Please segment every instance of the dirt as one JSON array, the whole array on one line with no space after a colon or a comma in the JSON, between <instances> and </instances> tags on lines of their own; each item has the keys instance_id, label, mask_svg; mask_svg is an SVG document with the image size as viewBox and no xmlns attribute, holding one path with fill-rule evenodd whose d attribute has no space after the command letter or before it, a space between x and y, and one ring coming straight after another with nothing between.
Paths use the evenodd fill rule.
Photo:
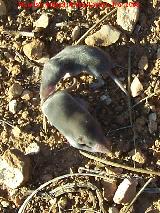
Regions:
<instances>
[{"instance_id":1,"label":"dirt","mask_svg":"<svg viewBox=\"0 0 160 213\"><path fill-rule=\"evenodd\" d=\"M1 33L0 38L0 118L0 131L1 135L0 142L0 153L1 155L8 149L16 148L24 152L31 143L36 142L40 147L40 153L30 156L32 164L31 167L31 177L27 184L12 192L3 185L0 189L0 197L1 201L0 208L0 212L17 212L26 197L35 189L45 182L53 178L72 172L77 172L79 167L83 167L95 170L105 171L105 166L82 156L77 149L70 147L65 138L53 127L47 124L47 133L44 132L42 124L43 120L40 105L39 89L40 87L40 77L42 66L33 60L28 59L23 52L23 45L36 39L44 43L45 47L43 51L51 57L68 45L72 44L72 32L75 27L81 25L80 37L96 22L107 12L103 9L99 8L92 8L72 10L66 8L62 9L53 9L41 8L38 10L34 10L27 8L18 9L16 0L4 1L7 8L7 15L0 18L0 31L4 30L8 33ZM128 102L126 97L108 76L106 80L106 85L102 88L94 92L89 88L89 84L94 80L91 76L82 74L78 78L77 88L72 93L74 96L81 97L89 103L89 110L99 121L106 135L110 137L112 141L112 151L117 154L116 162L127 164L131 166L142 167L140 163L135 163L129 154L129 152L136 148L142 152L146 159L143 168L155 170L159 171L160 165L156 162L160 161L160 70L160 61L158 58L159 38L160 24L158 8L158 1L148 1L140 0L140 16L132 35L122 31L122 37L114 44L108 47L102 48L109 53L114 60L122 68L115 68L114 73L119 77L125 79L122 83L127 84L128 49L131 48L131 79L137 74L143 86L143 92L138 96L132 99L132 105L148 96L149 98L135 106L132 115L134 128L130 128L130 120L128 110ZM49 193L51 189L55 187L54 184L49 186L44 193L37 194L27 207L26 212L73 212L93 212L85 209L89 209L95 206L94 211L99 211L98 197L94 190L87 188L87 183L91 182L102 191L102 180L88 177L78 177L65 179L58 181L56 187L70 183L77 183L77 188L66 193L62 193L59 197L53 199ZM134 207L136 213L151 212L160 212L160 201L159 194L148 195L144 194L139 197ZM14 83L19 83L23 89L29 91L32 95L30 99L21 98L21 95L15 97L18 104L16 114L11 113L8 109L8 104L10 100L7 93ZM49 25L35 32L35 38L23 36L14 35L11 31L21 31L32 32L34 29L33 24L43 12L47 12L49 19ZM157 130L151 134L148 128L148 114L154 112L157 114ZM148 68L145 70L139 70L138 64L142 56L148 57ZM100 97L106 93L106 88L112 101L108 106L100 100ZM116 14L109 16L109 18L103 22L116 26ZM145 183L148 177L136 174L142 184L138 184L138 190ZM63 89L72 83L72 79L60 83L60 89ZM16 126L20 129L20 133L15 137L11 130ZM113 200L109 202L104 201L104 208L106 209L114 204ZM160 187L159 178L156 177L152 187ZM67 26L61 27L56 27L55 23L68 22ZM97 157L108 158L105 154L96 154ZM134 174L124 170L123 174L134 176ZM86 187L82 188L81 183L86 183ZM108 12L113 8L107 8ZM121 205L116 208L120 209ZM101 29L99 25L97 29ZM118 177L118 184L120 181Z\"/></svg>"}]
</instances>

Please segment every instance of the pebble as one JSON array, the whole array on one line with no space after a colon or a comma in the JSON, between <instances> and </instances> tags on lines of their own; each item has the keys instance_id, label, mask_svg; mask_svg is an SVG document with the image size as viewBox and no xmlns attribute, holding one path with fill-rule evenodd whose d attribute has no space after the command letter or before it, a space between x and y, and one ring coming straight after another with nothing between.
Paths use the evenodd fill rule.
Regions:
<instances>
[{"instance_id":1,"label":"pebble","mask_svg":"<svg viewBox=\"0 0 160 213\"><path fill-rule=\"evenodd\" d=\"M24 90L22 93L21 97L22 99L27 101L31 99L33 97L33 93L29 90Z\"/></svg>"},{"instance_id":2,"label":"pebble","mask_svg":"<svg viewBox=\"0 0 160 213\"><path fill-rule=\"evenodd\" d=\"M119 31L113 27L109 25L103 25L100 30L89 36L85 39L85 43L88 45L95 46L108 46L116 42L119 38L121 33L119 32L121 31Z\"/></svg>"},{"instance_id":3,"label":"pebble","mask_svg":"<svg viewBox=\"0 0 160 213\"><path fill-rule=\"evenodd\" d=\"M0 0L0 16L6 15L7 12L5 3L3 2L5 1Z\"/></svg>"},{"instance_id":4,"label":"pebble","mask_svg":"<svg viewBox=\"0 0 160 213\"><path fill-rule=\"evenodd\" d=\"M9 99L10 99L20 96L23 90L22 85L21 87L20 83L15 83L9 88L8 93L8 95Z\"/></svg>"},{"instance_id":5,"label":"pebble","mask_svg":"<svg viewBox=\"0 0 160 213\"><path fill-rule=\"evenodd\" d=\"M131 88L130 86L132 97L136 97L136 96L140 95L140 94L143 90L143 86L138 78L138 77L135 76L131 84Z\"/></svg>"},{"instance_id":6,"label":"pebble","mask_svg":"<svg viewBox=\"0 0 160 213\"><path fill-rule=\"evenodd\" d=\"M134 150L136 149L132 150L133 151L129 152L129 154L132 158L132 160L140 164L144 164L146 161L146 156L139 150Z\"/></svg>"},{"instance_id":7,"label":"pebble","mask_svg":"<svg viewBox=\"0 0 160 213\"><path fill-rule=\"evenodd\" d=\"M157 115L154 111L154 113L150 113L148 117L148 121L149 119L148 124L148 128L150 133L152 134L156 132L157 130L158 125L157 124Z\"/></svg>"},{"instance_id":8,"label":"pebble","mask_svg":"<svg viewBox=\"0 0 160 213\"><path fill-rule=\"evenodd\" d=\"M15 100L11 100L9 103L9 111L13 113L14 115L16 113L17 109L17 101Z\"/></svg>"},{"instance_id":9,"label":"pebble","mask_svg":"<svg viewBox=\"0 0 160 213\"><path fill-rule=\"evenodd\" d=\"M156 163L157 166L160 166L160 161L159 159Z\"/></svg>"},{"instance_id":10,"label":"pebble","mask_svg":"<svg viewBox=\"0 0 160 213\"><path fill-rule=\"evenodd\" d=\"M19 127L15 126L12 130L12 133L15 138L19 138L21 131Z\"/></svg>"},{"instance_id":11,"label":"pebble","mask_svg":"<svg viewBox=\"0 0 160 213\"><path fill-rule=\"evenodd\" d=\"M35 142L34 142L30 144L29 145L25 150L25 154L27 155L30 154L31 155L38 154L40 151L40 146Z\"/></svg>"},{"instance_id":12,"label":"pebble","mask_svg":"<svg viewBox=\"0 0 160 213\"><path fill-rule=\"evenodd\" d=\"M79 26L75 26L72 32L72 35L71 36L73 41L77 40L80 36L80 27Z\"/></svg>"},{"instance_id":13,"label":"pebble","mask_svg":"<svg viewBox=\"0 0 160 213\"><path fill-rule=\"evenodd\" d=\"M122 29L126 30L127 31L133 33L131 32L135 29L134 28L139 16L139 7L130 6L126 7L123 4L120 8L120 5L117 9L117 24L122 27ZM129 2L131 2L130 0Z\"/></svg>"},{"instance_id":14,"label":"pebble","mask_svg":"<svg viewBox=\"0 0 160 213\"><path fill-rule=\"evenodd\" d=\"M125 178L120 184L118 187L117 192L116 190L115 194L113 198L113 201L117 204L124 204L128 203L135 197L136 193L136 188L137 184L136 180L132 179Z\"/></svg>"},{"instance_id":15,"label":"pebble","mask_svg":"<svg viewBox=\"0 0 160 213\"><path fill-rule=\"evenodd\" d=\"M38 20L33 23L33 26L39 28L46 28L47 27L49 22L49 18L47 14L46 15L45 13L41 15Z\"/></svg>"},{"instance_id":16,"label":"pebble","mask_svg":"<svg viewBox=\"0 0 160 213\"><path fill-rule=\"evenodd\" d=\"M111 201L114 195L117 188L117 185L115 180L113 179L107 179L109 180L102 181L103 191L103 195L105 199L105 200L110 201Z\"/></svg>"},{"instance_id":17,"label":"pebble","mask_svg":"<svg viewBox=\"0 0 160 213\"><path fill-rule=\"evenodd\" d=\"M37 39L33 40L32 42L28 43L23 46L23 51L26 56L31 60L37 60L41 58L43 53L44 47L44 43L41 41Z\"/></svg>"},{"instance_id":18,"label":"pebble","mask_svg":"<svg viewBox=\"0 0 160 213\"><path fill-rule=\"evenodd\" d=\"M146 55L145 55L143 56L142 56L138 64L138 68L142 70L147 70L148 68L148 59Z\"/></svg>"},{"instance_id":19,"label":"pebble","mask_svg":"<svg viewBox=\"0 0 160 213\"><path fill-rule=\"evenodd\" d=\"M27 119L28 115L29 115L28 111L23 111L21 115L21 116L23 119Z\"/></svg>"},{"instance_id":20,"label":"pebble","mask_svg":"<svg viewBox=\"0 0 160 213\"><path fill-rule=\"evenodd\" d=\"M1 206L2 204L3 208L6 208L10 205L8 201L1 201Z\"/></svg>"},{"instance_id":21,"label":"pebble","mask_svg":"<svg viewBox=\"0 0 160 213\"><path fill-rule=\"evenodd\" d=\"M29 165L30 165L28 157L23 155L23 153L18 150L8 150L7 149L2 157L0 157L0 183L6 185L7 189L8 188L14 189L18 187L23 183L27 181L28 181L29 175Z\"/></svg>"}]
</instances>

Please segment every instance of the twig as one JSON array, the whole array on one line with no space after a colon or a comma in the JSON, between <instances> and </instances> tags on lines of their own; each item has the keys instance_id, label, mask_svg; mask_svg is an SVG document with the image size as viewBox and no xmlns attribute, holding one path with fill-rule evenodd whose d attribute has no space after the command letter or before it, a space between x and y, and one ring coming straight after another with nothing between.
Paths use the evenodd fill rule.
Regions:
<instances>
[{"instance_id":1,"label":"twig","mask_svg":"<svg viewBox=\"0 0 160 213\"><path fill-rule=\"evenodd\" d=\"M119 168L121 168L131 171L144 174L153 175L160 176L160 172L155 172L157 171L143 169L139 168L135 168L130 166L128 166L121 164L106 160L96 157L85 152L81 151L79 152L86 157L99 162L103 164L108 165Z\"/></svg>"},{"instance_id":2,"label":"twig","mask_svg":"<svg viewBox=\"0 0 160 213\"><path fill-rule=\"evenodd\" d=\"M110 12L108 13L104 16L96 23L80 38L77 42L74 42L76 43L72 45L77 45L83 41L91 31L103 21L110 15L114 13L117 9L116 8L114 9Z\"/></svg>"},{"instance_id":3,"label":"twig","mask_svg":"<svg viewBox=\"0 0 160 213\"><path fill-rule=\"evenodd\" d=\"M81 23L73 21L69 21L67 22L59 22L54 25L57 27L63 27L74 26L78 26L76 25L80 26L83 26L87 28L88 27L90 26L86 23Z\"/></svg>"},{"instance_id":4,"label":"twig","mask_svg":"<svg viewBox=\"0 0 160 213\"><path fill-rule=\"evenodd\" d=\"M9 122L8 122L4 120L0 119L0 123L4 124L4 123L13 128L14 128L14 125Z\"/></svg>"},{"instance_id":5,"label":"twig","mask_svg":"<svg viewBox=\"0 0 160 213\"><path fill-rule=\"evenodd\" d=\"M139 191L130 203L125 209L123 212L123 213L127 213L130 209L131 207L137 199L139 196L147 186L154 178L150 178Z\"/></svg>"},{"instance_id":6,"label":"twig","mask_svg":"<svg viewBox=\"0 0 160 213\"><path fill-rule=\"evenodd\" d=\"M109 131L107 135L113 132L114 132L126 129L131 128L133 127L130 125L129 126L121 127L117 129Z\"/></svg>"},{"instance_id":7,"label":"twig","mask_svg":"<svg viewBox=\"0 0 160 213\"><path fill-rule=\"evenodd\" d=\"M131 107L131 109L135 108L135 107L144 101L150 98L155 95L157 94L153 93L148 96L142 99Z\"/></svg>"},{"instance_id":8,"label":"twig","mask_svg":"<svg viewBox=\"0 0 160 213\"><path fill-rule=\"evenodd\" d=\"M15 31L5 30L0 33L4 34L8 34L11 35L9 34L14 35L18 35L28 37L35 37L35 33L33 32L19 31Z\"/></svg>"},{"instance_id":9,"label":"twig","mask_svg":"<svg viewBox=\"0 0 160 213\"><path fill-rule=\"evenodd\" d=\"M43 115L43 128L46 134L47 130L47 121L45 115Z\"/></svg>"}]
</instances>

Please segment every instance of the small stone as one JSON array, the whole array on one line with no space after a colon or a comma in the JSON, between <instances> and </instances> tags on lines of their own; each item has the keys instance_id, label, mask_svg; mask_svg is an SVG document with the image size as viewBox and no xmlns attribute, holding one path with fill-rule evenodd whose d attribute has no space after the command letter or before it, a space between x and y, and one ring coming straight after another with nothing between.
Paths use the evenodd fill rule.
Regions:
<instances>
[{"instance_id":1,"label":"small stone","mask_svg":"<svg viewBox=\"0 0 160 213\"><path fill-rule=\"evenodd\" d=\"M138 77L135 76L135 77L132 82L131 85L131 89L130 87L131 91L132 97L136 97L136 96L140 95L140 94L143 90L143 86L139 80Z\"/></svg>"},{"instance_id":2,"label":"small stone","mask_svg":"<svg viewBox=\"0 0 160 213\"><path fill-rule=\"evenodd\" d=\"M31 42L24 45L23 48L24 54L31 60L37 60L41 58L43 53L44 48L44 44L43 42L38 40L39 39L36 39Z\"/></svg>"},{"instance_id":3,"label":"small stone","mask_svg":"<svg viewBox=\"0 0 160 213\"><path fill-rule=\"evenodd\" d=\"M109 25L103 25L100 30L89 36L85 39L85 43L88 45L95 46L108 46L116 42L119 38L121 33L119 32L121 31L119 31L113 27Z\"/></svg>"},{"instance_id":4,"label":"small stone","mask_svg":"<svg viewBox=\"0 0 160 213\"><path fill-rule=\"evenodd\" d=\"M80 27L79 26L75 26L72 32L72 35L71 36L73 41L77 40L79 38L80 34Z\"/></svg>"},{"instance_id":5,"label":"small stone","mask_svg":"<svg viewBox=\"0 0 160 213\"><path fill-rule=\"evenodd\" d=\"M109 95L102 95L100 98L100 100L104 102L106 105L110 105L112 102L112 100Z\"/></svg>"},{"instance_id":6,"label":"small stone","mask_svg":"<svg viewBox=\"0 0 160 213\"><path fill-rule=\"evenodd\" d=\"M139 7L133 6L125 6L125 4L120 7L118 7L117 10L117 24L122 27L122 29L126 30L127 31L131 32L135 29L134 28L139 16ZM127 2L130 4L133 2L131 1ZM136 1L135 3L137 3ZM134 5L134 2L133 3Z\"/></svg>"},{"instance_id":7,"label":"small stone","mask_svg":"<svg viewBox=\"0 0 160 213\"><path fill-rule=\"evenodd\" d=\"M33 26L39 28L46 28L47 27L49 22L49 18L47 14L46 15L45 13L41 15L38 20L33 23Z\"/></svg>"},{"instance_id":8,"label":"small stone","mask_svg":"<svg viewBox=\"0 0 160 213\"><path fill-rule=\"evenodd\" d=\"M20 96L23 90L22 86L18 83L14 83L9 89L8 94L9 99L10 99Z\"/></svg>"},{"instance_id":9,"label":"small stone","mask_svg":"<svg viewBox=\"0 0 160 213\"><path fill-rule=\"evenodd\" d=\"M157 166L160 166L160 161L159 159L156 163Z\"/></svg>"},{"instance_id":10,"label":"small stone","mask_svg":"<svg viewBox=\"0 0 160 213\"><path fill-rule=\"evenodd\" d=\"M146 161L146 156L139 150L134 150L136 149L132 150L129 154L132 158L132 160L140 164L144 164Z\"/></svg>"},{"instance_id":11,"label":"small stone","mask_svg":"<svg viewBox=\"0 0 160 213\"><path fill-rule=\"evenodd\" d=\"M26 149L25 151L26 155L30 154L31 155L38 154L40 152L40 148L38 144L34 142L30 144L29 145Z\"/></svg>"},{"instance_id":12,"label":"small stone","mask_svg":"<svg viewBox=\"0 0 160 213\"><path fill-rule=\"evenodd\" d=\"M113 179L108 179L108 182L107 180L103 181L102 182L103 190L104 188L103 193L105 195L103 195L105 199L105 200L110 201L111 201L111 200L113 197L117 188L116 181Z\"/></svg>"},{"instance_id":13,"label":"small stone","mask_svg":"<svg viewBox=\"0 0 160 213\"><path fill-rule=\"evenodd\" d=\"M22 93L21 97L22 99L27 101L31 99L33 97L33 93L29 90L24 90Z\"/></svg>"},{"instance_id":14,"label":"small stone","mask_svg":"<svg viewBox=\"0 0 160 213\"><path fill-rule=\"evenodd\" d=\"M18 150L8 150L7 149L2 157L0 157L0 183L6 185L6 187L13 189L14 189L20 186L21 184L26 182L27 180L28 182L29 174L29 165L30 167L29 159L28 157L23 155L23 153Z\"/></svg>"},{"instance_id":15,"label":"small stone","mask_svg":"<svg viewBox=\"0 0 160 213\"><path fill-rule=\"evenodd\" d=\"M9 64L9 68L8 69L10 73L11 73L13 77L16 76L21 73L21 70L20 65L15 65L13 66Z\"/></svg>"},{"instance_id":16,"label":"small stone","mask_svg":"<svg viewBox=\"0 0 160 213\"><path fill-rule=\"evenodd\" d=\"M11 100L9 103L9 111L13 113L14 115L16 113L17 109L17 101L15 100Z\"/></svg>"},{"instance_id":17,"label":"small stone","mask_svg":"<svg viewBox=\"0 0 160 213\"><path fill-rule=\"evenodd\" d=\"M147 70L148 68L148 60L147 56L142 56L138 64L138 68L142 70Z\"/></svg>"},{"instance_id":18,"label":"small stone","mask_svg":"<svg viewBox=\"0 0 160 213\"><path fill-rule=\"evenodd\" d=\"M115 207L109 207L108 213L119 213L119 210Z\"/></svg>"},{"instance_id":19,"label":"small stone","mask_svg":"<svg viewBox=\"0 0 160 213\"><path fill-rule=\"evenodd\" d=\"M135 197L136 193L136 188L137 184L136 180L132 179L129 179L125 178L118 187L117 192L116 190L115 194L113 198L113 201L117 204L124 204L128 203Z\"/></svg>"},{"instance_id":20,"label":"small stone","mask_svg":"<svg viewBox=\"0 0 160 213\"><path fill-rule=\"evenodd\" d=\"M148 119L149 119L148 124L148 128L150 133L152 134L156 132L157 130L158 125L157 122L157 114L155 113L150 113Z\"/></svg>"},{"instance_id":21,"label":"small stone","mask_svg":"<svg viewBox=\"0 0 160 213\"><path fill-rule=\"evenodd\" d=\"M9 202L5 201L1 201L1 206L2 204L3 208L6 208L10 205Z\"/></svg>"},{"instance_id":22,"label":"small stone","mask_svg":"<svg viewBox=\"0 0 160 213\"><path fill-rule=\"evenodd\" d=\"M5 1L0 0L0 16L6 15L7 12L5 3L3 2Z\"/></svg>"},{"instance_id":23,"label":"small stone","mask_svg":"<svg viewBox=\"0 0 160 213\"><path fill-rule=\"evenodd\" d=\"M27 119L28 113L29 115L28 111L23 111L21 115L21 116L23 119Z\"/></svg>"},{"instance_id":24,"label":"small stone","mask_svg":"<svg viewBox=\"0 0 160 213\"><path fill-rule=\"evenodd\" d=\"M12 130L12 134L13 134L15 138L19 138L21 131L19 128L20 127L15 126Z\"/></svg>"}]
</instances>

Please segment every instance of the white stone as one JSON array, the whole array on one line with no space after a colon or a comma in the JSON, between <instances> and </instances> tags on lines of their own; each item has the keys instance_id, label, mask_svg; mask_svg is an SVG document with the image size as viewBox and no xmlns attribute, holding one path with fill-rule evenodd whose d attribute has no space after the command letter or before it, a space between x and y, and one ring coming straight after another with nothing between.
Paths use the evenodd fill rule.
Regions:
<instances>
[{"instance_id":1,"label":"white stone","mask_svg":"<svg viewBox=\"0 0 160 213\"><path fill-rule=\"evenodd\" d=\"M136 193L136 186L137 184L135 180L127 179L127 178L123 180L118 187L117 192L116 190L115 194L113 198L113 201L117 204L125 204L129 202L135 197Z\"/></svg>"},{"instance_id":2,"label":"white stone","mask_svg":"<svg viewBox=\"0 0 160 213\"><path fill-rule=\"evenodd\" d=\"M120 7L121 6L117 7L117 24L122 27L122 29L126 30L127 31L132 32L134 29L134 27L138 19L139 15L139 7L129 6L126 7L125 4L124 5ZM132 1L128 2L129 3Z\"/></svg>"},{"instance_id":3,"label":"white stone","mask_svg":"<svg viewBox=\"0 0 160 213\"><path fill-rule=\"evenodd\" d=\"M47 27L49 22L49 18L47 14L46 15L45 13L41 15L38 20L33 23L33 26L39 28L46 28Z\"/></svg>"},{"instance_id":4,"label":"white stone","mask_svg":"<svg viewBox=\"0 0 160 213\"><path fill-rule=\"evenodd\" d=\"M109 25L103 25L100 30L89 36L85 39L85 43L88 45L95 46L108 46L116 42L119 38L121 33L115 28Z\"/></svg>"},{"instance_id":5,"label":"white stone","mask_svg":"<svg viewBox=\"0 0 160 213\"><path fill-rule=\"evenodd\" d=\"M27 181L29 177L29 159L26 155L26 158L18 149L18 152L14 150L7 150L1 158L0 156L0 184L2 184L6 185L6 187L13 189L17 188L18 187L23 183Z\"/></svg>"},{"instance_id":6,"label":"white stone","mask_svg":"<svg viewBox=\"0 0 160 213\"><path fill-rule=\"evenodd\" d=\"M36 154L40 152L40 148L38 144L34 142L30 144L29 145L26 149L25 151L26 155L28 154L32 154L30 155L35 154Z\"/></svg>"},{"instance_id":7,"label":"white stone","mask_svg":"<svg viewBox=\"0 0 160 213\"><path fill-rule=\"evenodd\" d=\"M139 95L143 90L143 86L139 80L138 77L135 76L135 77L132 82L131 85L131 89L130 87L131 91L132 97L135 97Z\"/></svg>"},{"instance_id":8,"label":"white stone","mask_svg":"<svg viewBox=\"0 0 160 213\"><path fill-rule=\"evenodd\" d=\"M9 111L13 113L14 115L16 113L17 109L17 101L15 100L11 100L9 103Z\"/></svg>"}]
</instances>

